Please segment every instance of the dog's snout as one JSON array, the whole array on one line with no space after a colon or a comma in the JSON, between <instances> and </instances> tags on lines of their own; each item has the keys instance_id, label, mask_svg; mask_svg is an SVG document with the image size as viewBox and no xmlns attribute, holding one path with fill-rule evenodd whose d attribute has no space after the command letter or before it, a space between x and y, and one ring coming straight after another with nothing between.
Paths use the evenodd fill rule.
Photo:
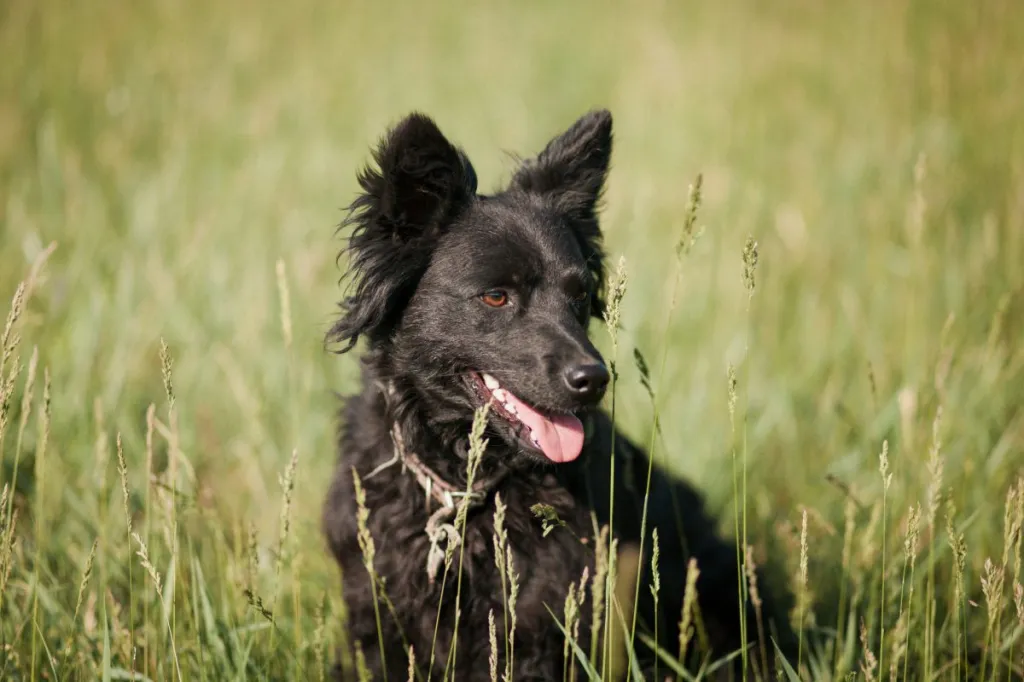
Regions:
<instances>
[{"instance_id":1,"label":"dog's snout","mask_svg":"<svg viewBox=\"0 0 1024 682\"><path fill-rule=\"evenodd\" d=\"M572 365L566 369L563 375L566 385L575 398L589 402L595 402L602 397L609 381L609 372L603 363L597 362Z\"/></svg>"}]
</instances>

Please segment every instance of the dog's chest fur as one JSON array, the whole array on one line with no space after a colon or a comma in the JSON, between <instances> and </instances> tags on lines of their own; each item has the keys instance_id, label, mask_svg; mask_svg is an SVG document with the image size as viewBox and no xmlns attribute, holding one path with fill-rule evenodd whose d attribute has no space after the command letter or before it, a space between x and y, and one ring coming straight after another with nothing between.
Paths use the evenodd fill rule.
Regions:
<instances>
[{"instance_id":1,"label":"dog's chest fur","mask_svg":"<svg viewBox=\"0 0 1024 682\"><path fill-rule=\"evenodd\" d=\"M349 631L354 639L376 640L375 588L379 599L384 642L412 644L422 669L426 669L433 641L436 673L443 670L451 647L458 592L461 596L457 670L485 670L490 656L489 633L478 625L488 622L490 610L494 612L500 667L504 667L506 607L512 585L503 583L496 562L495 510L498 496L506 507L504 526L518 589L514 643L517 651L531 652L516 664L516 679L529 679L532 673L542 679L561 676L564 639L551 613L561 622L569 585L579 585L584 573L594 578L594 529L589 507L570 493L551 473L539 470L505 476L488 495L484 504L469 511L461 548L457 547L446 575L443 565L432 581L427 569L431 543L425 529L431 512L438 508L407 470L396 464L370 475L372 471L392 457L393 449L386 420L372 401L356 396L346 410L346 423L359 426L342 430L341 439L342 458L330 494L325 521L332 550L341 565ZM360 476L370 514L367 524L375 546L373 568L384 584L372 585L359 544L352 468ZM588 578L580 621L581 638L589 643L591 588ZM558 520L546 537L542 537L542 520L530 509L538 504L548 506ZM407 656L400 646L385 652L389 665ZM523 670L524 664L543 665L545 670Z\"/></svg>"}]
</instances>

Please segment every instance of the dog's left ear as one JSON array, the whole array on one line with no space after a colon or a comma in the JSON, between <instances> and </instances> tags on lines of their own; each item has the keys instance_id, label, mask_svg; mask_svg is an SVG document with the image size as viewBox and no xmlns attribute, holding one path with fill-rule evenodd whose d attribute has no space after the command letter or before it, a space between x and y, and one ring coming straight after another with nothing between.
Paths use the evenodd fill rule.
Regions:
<instances>
[{"instance_id":1,"label":"dog's left ear","mask_svg":"<svg viewBox=\"0 0 1024 682\"><path fill-rule=\"evenodd\" d=\"M562 134L554 138L536 158L524 162L513 178L512 187L543 197L555 211L564 216L572 227L600 290L604 281L604 259L597 213L610 163L612 147L612 114L607 110L593 110L584 115ZM596 296L591 310L596 317L603 313L603 304Z\"/></svg>"}]
</instances>

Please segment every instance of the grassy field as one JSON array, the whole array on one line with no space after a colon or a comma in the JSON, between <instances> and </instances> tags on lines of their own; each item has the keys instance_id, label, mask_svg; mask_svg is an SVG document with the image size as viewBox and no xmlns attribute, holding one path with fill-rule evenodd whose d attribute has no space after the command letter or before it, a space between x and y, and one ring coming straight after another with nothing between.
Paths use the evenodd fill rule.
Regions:
<instances>
[{"instance_id":1,"label":"grassy field","mask_svg":"<svg viewBox=\"0 0 1024 682\"><path fill-rule=\"evenodd\" d=\"M646 443L654 411L631 360L638 347L655 367L654 386L662 423L658 457L705 489L727 532L734 527L734 449L746 458L748 531L759 561L770 555L801 598L793 617L807 628L801 665L805 679L1005 679L1024 670L1019 526L1024 470L1024 8L1020 2L835 1L567 3L373 3L5 0L0 15L0 300L27 286L3 351L0 489L0 679L319 679L343 636L338 576L318 532L319 508L334 461L334 392L353 390L357 362L325 353L322 339L338 300L335 227L355 189L354 173L383 129L412 108L425 110L470 153L486 189L507 180L514 165L505 150L529 154L591 106L607 106L615 115L616 146L604 220L608 249L630 269L619 358L618 410L625 431ZM683 224L688 187L700 172L705 180L701 238L681 263L671 254ZM749 234L758 241L754 295L744 287L742 251ZM737 372L736 427L730 426L727 369Z\"/></svg>"}]
</instances>

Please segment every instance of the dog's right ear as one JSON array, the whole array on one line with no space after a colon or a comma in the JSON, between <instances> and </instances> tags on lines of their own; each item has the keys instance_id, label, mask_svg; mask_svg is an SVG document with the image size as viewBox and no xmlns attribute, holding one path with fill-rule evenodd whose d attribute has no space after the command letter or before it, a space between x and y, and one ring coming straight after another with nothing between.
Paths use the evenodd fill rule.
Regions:
<instances>
[{"instance_id":1,"label":"dog's right ear","mask_svg":"<svg viewBox=\"0 0 1024 682\"><path fill-rule=\"evenodd\" d=\"M406 117L383 138L374 156L375 163L362 171L358 179L362 192L349 208L349 216L343 225L354 225L349 242L338 258L349 258L345 277L352 279L352 292L341 304L341 317L328 333L328 341L341 344L339 352L350 350L362 334L372 342L387 338L428 264L433 247L445 228L473 200L477 184L475 171L464 153L449 142L429 117L416 113Z\"/></svg>"},{"instance_id":2,"label":"dog's right ear","mask_svg":"<svg viewBox=\"0 0 1024 682\"><path fill-rule=\"evenodd\" d=\"M590 307L593 317L600 317L603 313L604 256L597 213L610 163L612 144L612 116L609 111L602 109L588 112L560 135L555 137L535 159L525 161L512 178L512 186L544 198L554 210L566 217L574 232L598 289Z\"/></svg>"}]
</instances>

